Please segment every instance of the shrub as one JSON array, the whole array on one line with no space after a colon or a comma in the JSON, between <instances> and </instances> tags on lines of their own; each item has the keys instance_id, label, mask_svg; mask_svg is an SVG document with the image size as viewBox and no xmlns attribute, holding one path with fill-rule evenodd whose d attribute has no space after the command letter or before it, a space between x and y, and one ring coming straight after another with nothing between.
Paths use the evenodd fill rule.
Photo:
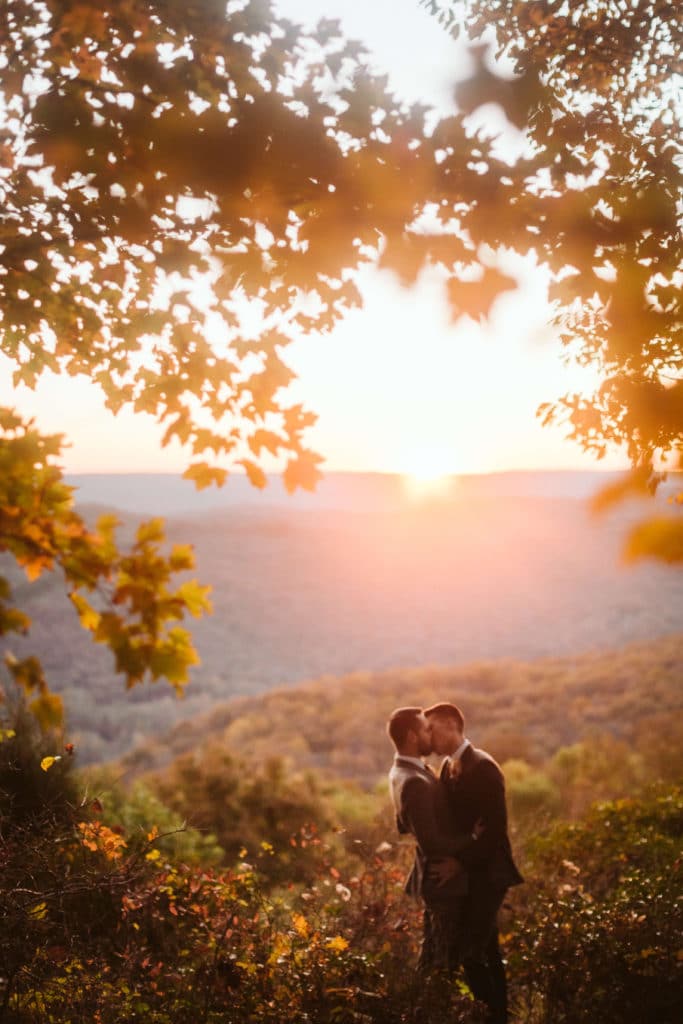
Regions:
<instances>
[{"instance_id":1,"label":"shrub","mask_svg":"<svg viewBox=\"0 0 683 1024\"><path fill-rule=\"evenodd\" d=\"M683 831L683 795L676 789L642 800L622 800L597 806L581 823L559 826L531 845L532 884L525 887L526 906L518 896L518 924L510 949L520 1008L527 1018L551 1023L622 1024L626 1012L630 1024L674 1024L683 1014L683 969L680 937L683 932L683 863L680 854Z\"/></svg>"}]
</instances>

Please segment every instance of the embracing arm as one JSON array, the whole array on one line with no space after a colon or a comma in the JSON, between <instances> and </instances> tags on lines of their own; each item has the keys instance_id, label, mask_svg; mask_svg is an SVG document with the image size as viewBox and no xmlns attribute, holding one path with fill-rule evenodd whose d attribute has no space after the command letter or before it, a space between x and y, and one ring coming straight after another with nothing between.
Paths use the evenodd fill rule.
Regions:
<instances>
[{"instance_id":1,"label":"embracing arm","mask_svg":"<svg viewBox=\"0 0 683 1024\"><path fill-rule=\"evenodd\" d=\"M489 860L496 849L504 843L507 832L507 815L504 780L501 771L493 761L485 761L476 766L478 799L478 814L483 826L483 830L478 839L465 845L458 856L464 866L468 868L483 864ZM457 799L453 790L449 785L449 798Z\"/></svg>"},{"instance_id":2,"label":"embracing arm","mask_svg":"<svg viewBox=\"0 0 683 1024\"><path fill-rule=\"evenodd\" d=\"M403 819L416 839L421 850L428 858L461 857L466 848L474 844L471 835L446 835L437 818L433 789L429 782L414 778L407 781L403 787L401 798Z\"/></svg>"}]
</instances>

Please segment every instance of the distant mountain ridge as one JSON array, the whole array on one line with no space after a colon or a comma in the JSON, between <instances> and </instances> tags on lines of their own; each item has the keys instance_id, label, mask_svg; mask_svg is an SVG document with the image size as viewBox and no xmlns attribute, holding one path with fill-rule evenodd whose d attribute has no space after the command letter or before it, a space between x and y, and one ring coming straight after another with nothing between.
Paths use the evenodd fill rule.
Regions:
<instances>
[{"instance_id":1,"label":"distant mountain ridge","mask_svg":"<svg viewBox=\"0 0 683 1024\"><path fill-rule=\"evenodd\" d=\"M327 472L314 493L299 491L292 495L287 494L279 475L269 474L267 487L261 492L250 485L245 475L236 473L230 476L225 487L197 491L191 482L173 474L67 474L66 481L75 488L78 504L94 504L124 511L137 515L189 515L240 507L269 511L273 506L301 509L331 509L364 511L395 509L411 503L404 481L400 474ZM472 497L536 497L585 499L620 476L620 472L550 471L513 471L489 474L454 476L450 490L439 500L449 503Z\"/></svg>"},{"instance_id":2,"label":"distant mountain ridge","mask_svg":"<svg viewBox=\"0 0 683 1024\"><path fill-rule=\"evenodd\" d=\"M55 575L47 574L31 585L16 568L9 574L16 595L35 623L28 637L3 637L3 647L20 656L35 653L42 657L51 686L64 696L69 726L84 761L118 757L137 744L234 696L258 694L304 680L435 664L456 666L485 659L559 657L652 640L682 630L683 574L656 563L619 564L624 532L643 507L623 506L604 518L592 519L578 498L479 494L463 485L447 500L420 503L401 498L392 504L376 501L377 487L395 495L396 481L363 477L357 481L331 480L331 497L347 497L347 507L235 505L171 515L173 501L164 499L163 478L155 478L155 512L167 516L168 541L195 545L198 579L213 586L214 614L190 625L203 663L193 670L186 698L179 702L164 681L126 691L113 673L111 652L93 644L81 629ZM130 536L139 515L123 512L122 534ZM113 507L99 490L99 508L83 508L88 515ZM118 479L117 497L139 505ZM366 497L349 504L352 493Z\"/></svg>"}]
</instances>

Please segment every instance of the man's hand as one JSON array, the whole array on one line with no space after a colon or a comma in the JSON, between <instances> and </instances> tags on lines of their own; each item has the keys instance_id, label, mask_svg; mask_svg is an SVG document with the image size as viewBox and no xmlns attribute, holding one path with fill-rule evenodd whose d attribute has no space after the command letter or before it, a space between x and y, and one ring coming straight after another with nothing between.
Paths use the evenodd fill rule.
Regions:
<instances>
[{"instance_id":1,"label":"man's hand","mask_svg":"<svg viewBox=\"0 0 683 1024\"><path fill-rule=\"evenodd\" d=\"M460 862L455 857L445 857L431 861L428 870L428 875L431 880L435 882L439 888L462 873L464 869Z\"/></svg>"}]
</instances>

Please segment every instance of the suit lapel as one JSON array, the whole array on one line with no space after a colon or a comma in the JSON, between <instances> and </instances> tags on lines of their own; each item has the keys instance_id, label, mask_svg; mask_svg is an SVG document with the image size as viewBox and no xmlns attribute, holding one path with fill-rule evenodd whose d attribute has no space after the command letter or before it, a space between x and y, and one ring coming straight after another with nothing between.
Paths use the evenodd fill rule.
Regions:
<instances>
[{"instance_id":1,"label":"suit lapel","mask_svg":"<svg viewBox=\"0 0 683 1024\"><path fill-rule=\"evenodd\" d=\"M462 753L460 760L462 767L460 776L454 780L450 778L449 773L450 757L446 757L442 763L439 776L442 781L448 782L450 786L454 787L458 786L462 779L472 768L476 762L476 758L473 747L470 743Z\"/></svg>"},{"instance_id":2,"label":"suit lapel","mask_svg":"<svg viewBox=\"0 0 683 1024\"><path fill-rule=\"evenodd\" d=\"M473 767L477 760L473 747L470 743L465 749L461 755L462 769L462 775L466 774Z\"/></svg>"}]
</instances>

